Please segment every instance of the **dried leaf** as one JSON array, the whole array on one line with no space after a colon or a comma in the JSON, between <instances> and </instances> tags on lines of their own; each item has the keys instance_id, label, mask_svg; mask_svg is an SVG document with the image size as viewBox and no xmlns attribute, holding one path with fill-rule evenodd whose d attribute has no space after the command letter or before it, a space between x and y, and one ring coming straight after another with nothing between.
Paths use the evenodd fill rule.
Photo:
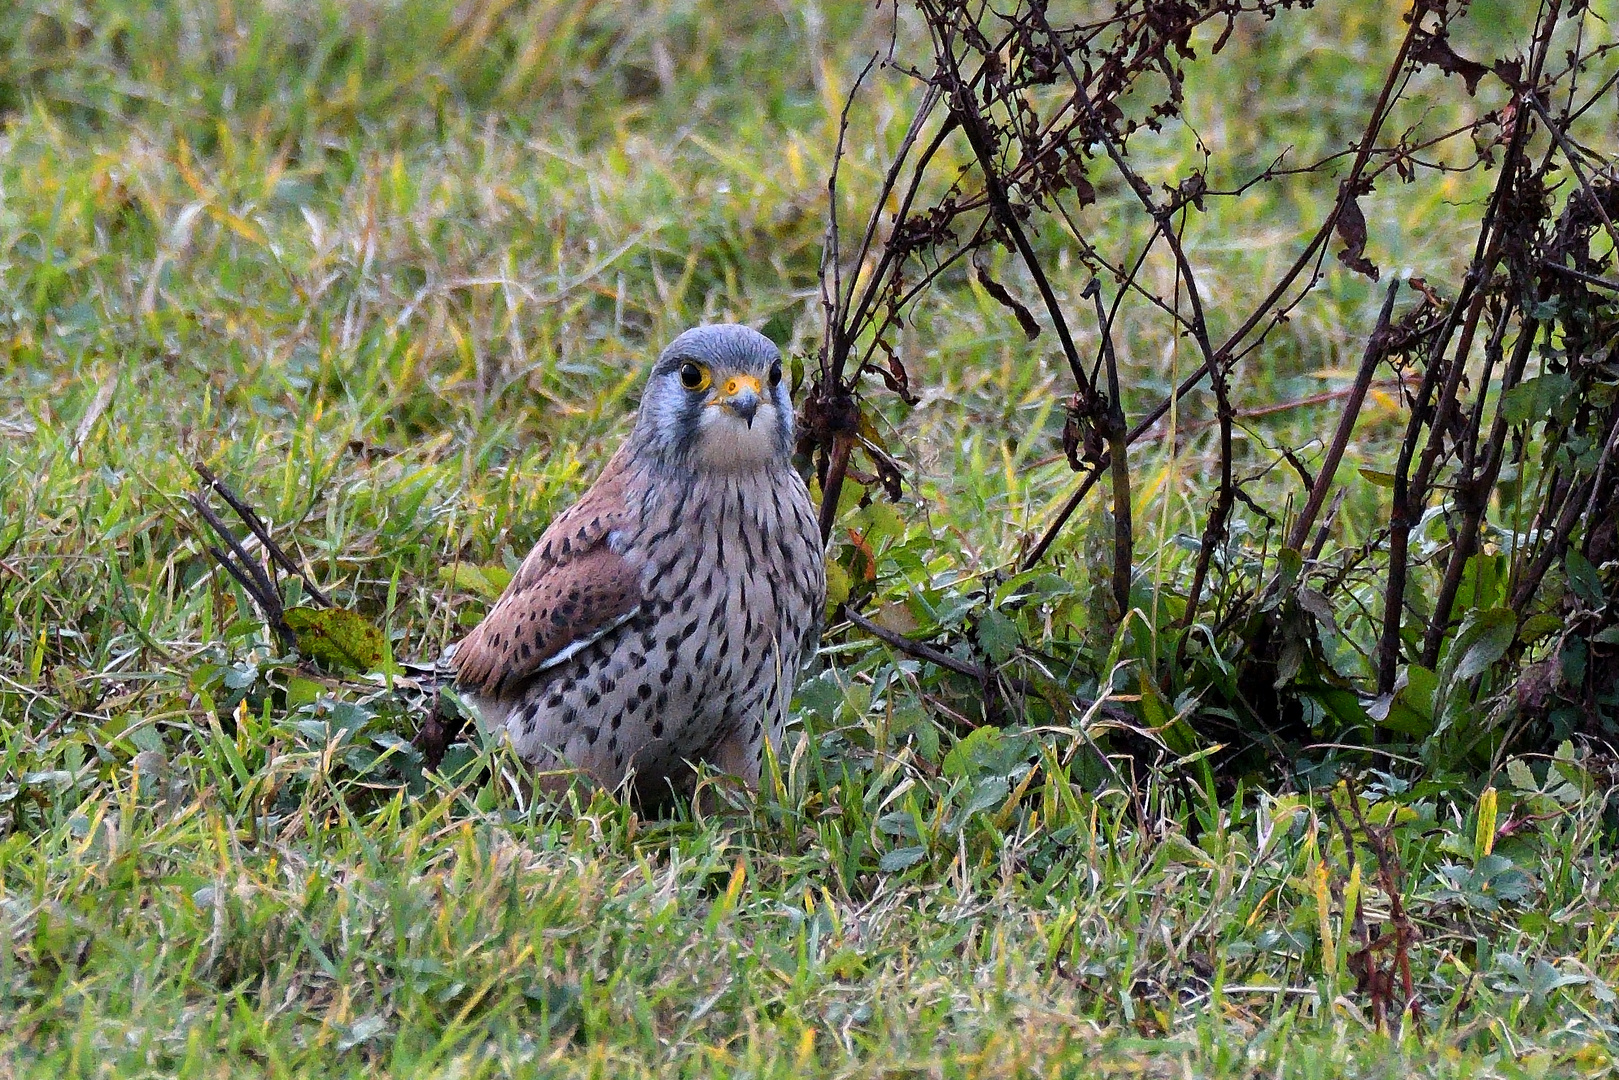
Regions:
<instances>
[{"instance_id":1,"label":"dried leaf","mask_svg":"<svg viewBox=\"0 0 1619 1080\"><path fill-rule=\"evenodd\" d=\"M859 415L857 434L861 443L877 472L877 479L882 485L890 500L898 502L903 492L903 476L898 464L887 450L885 443L869 415L863 412ZM869 478L864 483L869 484Z\"/></svg>"},{"instance_id":2,"label":"dried leaf","mask_svg":"<svg viewBox=\"0 0 1619 1080\"><path fill-rule=\"evenodd\" d=\"M1078 412L1077 403L1069 405L1062 432L1062 443L1063 449L1072 470L1077 472L1082 470L1083 464L1080 454L1083 441Z\"/></svg>"},{"instance_id":3,"label":"dried leaf","mask_svg":"<svg viewBox=\"0 0 1619 1080\"><path fill-rule=\"evenodd\" d=\"M1358 197L1352 196L1344 201L1335 223L1336 231L1346 246L1338 255L1339 260L1351 269L1376 281L1380 278L1380 271L1364 254L1367 237L1367 227L1363 213L1358 205Z\"/></svg>"},{"instance_id":4,"label":"dried leaf","mask_svg":"<svg viewBox=\"0 0 1619 1080\"><path fill-rule=\"evenodd\" d=\"M1491 70L1485 65L1462 57L1453 50L1445 33L1436 34L1419 33L1411 52L1412 60L1419 64L1436 66L1447 75L1458 74L1463 78L1469 96L1475 95L1479 80Z\"/></svg>"},{"instance_id":5,"label":"dried leaf","mask_svg":"<svg viewBox=\"0 0 1619 1080\"><path fill-rule=\"evenodd\" d=\"M878 370L888 388L898 394L907 405L917 405L921 399L910 390L908 373L892 347L886 340L879 339L877 343L884 353L887 361L887 368Z\"/></svg>"},{"instance_id":6,"label":"dried leaf","mask_svg":"<svg viewBox=\"0 0 1619 1080\"><path fill-rule=\"evenodd\" d=\"M1443 300L1423 277L1412 276L1407 282L1408 286L1422 294L1427 304L1436 308L1443 307Z\"/></svg>"},{"instance_id":7,"label":"dried leaf","mask_svg":"<svg viewBox=\"0 0 1619 1080\"><path fill-rule=\"evenodd\" d=\"M984 249L980 248L973 256L973 264L977 281L993 299L1013 312L1026 336L1031 341L1037 338L1041 331L1040 325L1030 310L1013 296L1006 288L991 277L987 269Z\"/></svg>"},{"instance_id":8,"label":"dried leaf","mask_svg":"<svg viewBox=\"0 0 1619 1080\"><path fill-rule=\"evenodd\" d=\"M850 555L848 568L853 580L872 584L876 579L876 560L874 552L869 542L859 530L850 527L847 531L852 550Z\"/></svg>"},{"instance_id":9,"label":"dried leaf","mask_svg":"<svg viewBox=\"0 0 1619 1080\"><path fill-rule=\"evenodd\" d=\"M1079 207L1083 208L1096 202L1098 197L1095 187L1088 179L1085 173L1083 159L1077 153L1068 157L1063 166L1063 173L1068 185L1073 190Z\"/></svg>"}]
</instances>

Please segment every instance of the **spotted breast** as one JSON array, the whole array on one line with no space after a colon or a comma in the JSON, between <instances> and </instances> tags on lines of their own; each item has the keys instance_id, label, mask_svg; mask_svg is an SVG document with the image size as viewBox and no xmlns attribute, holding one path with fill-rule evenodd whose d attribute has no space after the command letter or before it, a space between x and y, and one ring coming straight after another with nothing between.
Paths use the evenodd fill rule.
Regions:
<instances>
[{"instance_id":1,"label":"spotted breast","mask_svg":"<svg viewBox=\"0 0 1619 1080\"><path fill-rule=\"evenodd\" d=\"M779 746L798 672L818 638L826 588L820 534L807 489L791 465L791 411L774 345L745 327L705 327L676 339L654 368L635 429L585 496L551 524L491 612L455 653L458 677L488 728L505 732L520 755L542 773L572 768L614 787L631 775L644 798L689 788L693 764L707 763L752 785L759 779L763 745Z\"/></svg>"}]
</instances>

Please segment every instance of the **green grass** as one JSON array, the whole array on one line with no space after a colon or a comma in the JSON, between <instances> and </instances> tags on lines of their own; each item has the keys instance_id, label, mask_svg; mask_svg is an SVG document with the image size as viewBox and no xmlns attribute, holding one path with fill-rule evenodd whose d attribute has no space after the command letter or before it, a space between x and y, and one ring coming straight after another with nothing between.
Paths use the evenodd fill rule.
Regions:
<instances>
[{"instance_id":1,"label":"green grass","mask_svg":"<svg viewBox=\"0 0 1619 1080\"><path fill-rule=\"evenodd\" d=\"M459 747L435 775L408 748L422 704L396 672L340 678L283 656L242 594L211 562L187 499L201 461L246 495L322 587L384 628L394 658L429 659L478 619L490 599L449 566L509 566L582 488L625 430L638 386L660 344L698 320L746 319L802 358L817 343L825 183L845 92L890 25L863 5L498 3L225 4L36 1L0 13L0 968L0 1075L1136 1075L1540 1075L1608 1070L1619 1039L1619 890L1599 759L1529 760L1498 776L1501 839L1477 788L1364 773L1357 782L1405 870L1398 888L1422 935L1410 956L1423 1018L1379 1034L1352 973L1344 890L1363 889L1374 926L1388 917L1370 850L1335 833L1325 794L1294 795L1285 776L1214 799L1197 789L1195 760L1110 778L1074 732L1105 736L1102 716L1053 715L1044 735L966 735L983 694L845 631L833 632L772 785L707 813L646 821L609 797L532 806L498 751ZM915 411L882 404L890 444L911 469L905 503L848 512L878 553L878 606L890 622L967 620L978 576L1006 566L1073 479L1058 455L1065 374L1048 339L1026 344L991 298L963 278L946 279L898 339L926 399ZM1188 120L1132 151L1154 184L1201 162L1191 130L1211 147L1210 179L1234 183L1290 144L1302 162L1353 139L1397 30L1399 5L1339 1L1243 31L1193 68ZM1336 180L1317 175L1212 204L1187 245L1220 288L1214 326L1233 325L1319 217ZM1238 404L1250 408L1345 385L1381 289L1334 268L1325 284L1246 366ZM1203 511L1211 456L1205 399L1137 457L1141 567L1162 582L1186 570L1177 539ZM1468 172L1364 199L1378 264L1452 281L1474 238L1446 209L1477 204L1492 177ZM852 112L843 217L853 221L904 126L912 87L885 74ZM1121 328L1130 410L1144 409L1195 362L1147 311L1127 306ZM1043 579L1052 642L1084 635L1094 527L1080 522ZM1245 467L1271 469L1278 444L1318 454L1329 405L1244 424ZM1428 71L1402 124L1443 125L1485 108ZM1463 52L1521 38L1518 5L1477 2ZM1097 209L1098 235L1124 249L1147 233L1114 190ZM1354 453L1369 462L1403 418L1389 397L1370 407ZM1339 525L1347 547L1372 529L1376 491L1357 484ZM1261 487L1283 505L1290 477L1274 468ZM1078 273L1058 287L1082 311Z\"/></svg>"}]
</instances>

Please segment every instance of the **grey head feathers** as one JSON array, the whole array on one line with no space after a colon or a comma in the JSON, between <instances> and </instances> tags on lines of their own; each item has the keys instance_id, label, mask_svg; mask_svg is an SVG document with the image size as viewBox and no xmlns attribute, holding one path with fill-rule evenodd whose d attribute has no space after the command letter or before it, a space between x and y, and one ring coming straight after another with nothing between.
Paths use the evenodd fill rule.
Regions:
<instances>
[{"instance_id":1,"label":"grey head feathers","mask_svg":"<svg viewBox=\"0 0 1619 1080\"><path fill-rule=\"evenodd\" d=\"M789 461L793 445L793 411L779 350L767 337L743 325L720 324L696 327L679 335L662 353L646 384L632 441L637 457L649 457L662 466L684 469L748 470Z\"/></svg>"}]
</instances>

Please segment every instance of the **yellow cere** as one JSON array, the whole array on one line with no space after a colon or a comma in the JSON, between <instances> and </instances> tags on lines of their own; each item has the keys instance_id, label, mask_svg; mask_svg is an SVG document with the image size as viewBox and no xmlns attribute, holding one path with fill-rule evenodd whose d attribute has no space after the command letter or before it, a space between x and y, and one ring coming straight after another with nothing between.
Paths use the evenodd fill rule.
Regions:
<instances>
[{"instance_id":1,"label":"yellow cere","mask_svg":"<svg viewBox=\"0 0 1619 1080\"><path fill-rule=\"evenodd\" d=\"M726 380L723 387L723 396L727 398L734 397L745 389L753 391L757 395L762 395L761 384L757 377L750 375L735 375Z\"/></svg>"}]
</instances>

